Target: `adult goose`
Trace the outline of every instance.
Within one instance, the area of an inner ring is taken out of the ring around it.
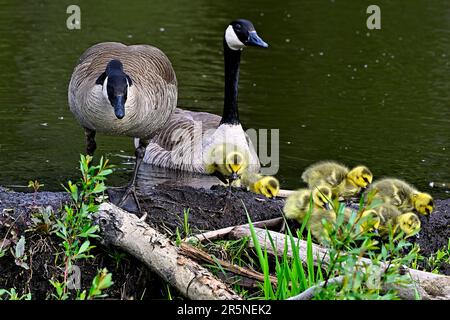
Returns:
[[[145,149],[153,135],[163,127],[175,109],[177,102],[177,82],[175,73],[169,60],[165,54],[157,48],[149,45],[126,45],[114,42],[107,42],[97,44],[89,48],[83,53],[74,69],[70,82],[68,92],[68,99],[71,112],[85,130],[86,138],[86,153],[92,156],[96,148],[95,135],[99,132],[111,135],[136,137],[140,139],[135,151],[136,161],[132,180],[124,195],[120,199],[117,204],[127,209],[130,200],[134,202],[139,210],[135,189],[136,176],[144,155]]]
[[[260,168],[260,163],[254,147],[241,125],[238,112],[238,86],[241,52],[247,46],[267,48],[268,44],[259,37],[252,23],[248,20],[240,19],[230,23],[225,30],[223,42],[225,77],[224,104],[222,117],[211,113],[189,111],[177,108],[164,127],[150,142],[146,149],[143,161],[157,166],[180,170],[217,175],[224,183],[226,178],[221,170],[214,170],[214,168],[226,167],[235,174],[242,167],[238,160],[245,162],[245,170],[252,172],[258,172]],[[234,159],[235,163],[212,163],[212,161]],[[221,153],[223,149],[227,149],[225,153]],[[224,148],[224,146],[231,146],[231,148]],[[139,141],[135,140],[136,146]],[[244,154],[241,158],[239,154]],[[217,156],[220,151],[221,155]]]

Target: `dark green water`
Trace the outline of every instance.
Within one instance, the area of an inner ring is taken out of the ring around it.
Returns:
[[[448,197],[447,193],[427,187],[431,181],[450,182],[450,6],[447,0],[431,1],[376,1],[381,8],[382,30],[369,31],[366,27],[366,8],[372,2],[351,0],[231,1],[193,0],[189,1],[76,1],[81,8],[81,30],[66,29],[66,9],[73,1],[0,1],[0,185],[23,186],[31,179],[38,179],[48,190],[60,188],[60,183],[77,176],[78,154],[84,150],[84,133],[67,108],[67,87],[75,62],[84,50],[94,43],[105,41],[118,41],[126,43],[149,43],[162,49],[171,59],[179,81],[179,106],[221,114],[223,90],[222,37],[225,26],[234,18],[243,17],[253,21],[259,34],[271,45],[267,51],[248,47],[243,54],[239,97],[241,121],[246,128],[280,128],[280,169],[278,175],[284,188],[300,187],[300,174],[305,167],[318,160],[335,159],[351,166],[362,163],[370,167],[376,176],[398,176],[439,197]],[[123,184],[128,177],[132,168],[122,156],[133,155],[133,145],[129,138],[99,136],[97,154],[107,154],[114,163],[125,169],[109,181],[113,184]]]

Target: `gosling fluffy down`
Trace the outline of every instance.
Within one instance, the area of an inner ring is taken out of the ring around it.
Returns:
[[[344,198],[345,199],[356,195],[360,192],[362,188],[366,188],[373,180],[373,176],[371,172],[367,167],[360,165],[350,170],[345,166],[339,163],[331,161],[325,161],[323,162],[319,162],[308,167],[303,173],[301,177],[303,181],[307,183],[310,188],[320,185],[327,185],[332,189],[334,197]]]
[[[424,193],[419,191],[411,185],[402,180],[394,178],[385,178],[375,182],[368,188],[367,193],[371,192],[375,192],[374,198],[381,199],[383,202],[397,207],[399,211],[403,213],[415,210],[422,215],[430,215],[434,208],[433,198],[428,193]]]
[[[420,220],[417,215],[412,212],[407,212],[403,213],[396,208],[398,207],[388,204],[382,204],[374,209],[379,217],[381,222],[379,228],[379,232],[382,237],[386,237],[388,234],[390,229],[394,229],[394,233],[401,230],[405,233],[407,237],[417,234],[420,230],[421,224]]]
[[[286,199],[285,205],[283,210],[287,219],[295,220],[300,223],[302,223],[310,208],[311,198],[312,194],[312,200],[313,208],[320,209],[325,209],[327,205],[331,200],[331,189],[326,186],[321,186],[311,190],[306,188],[297,190]]]
[[[241,186],[247,187],[251,191],[255,193],[263,195],[268,198],[276,197],[279,193],[280,187],[279,181],[273,176],[265,176],[256,173],[245,171],[241,176],[240,182]]]
[[[205,159],[205,173],[217,176],[221,181],[227,184],[231,181],[236,180],[248,167],[249,161],[248,154],[236,145],[223,143],[225,144],[218,144],[212,148]]]

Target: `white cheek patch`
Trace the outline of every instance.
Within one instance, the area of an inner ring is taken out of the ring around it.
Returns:
[[[234,31],[233,27],[230,25],[229,25],[226,30],[225,35],[225,40],[229,48],[233,50],[239,50],[245,47],[245,46],[239,39]]]
[[[102,92],[104,97],[108,102],[109,100],[107,90],[108,77],[106,77],[103,83],[102,88]]]

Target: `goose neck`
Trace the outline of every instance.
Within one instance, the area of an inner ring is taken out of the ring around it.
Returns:
[[[224,58],[225,78],[224,105],[223,114],[222,118],[221,123],[234,124],[240,124],[238,110],[238,104],[237,100],[240,64],[241,50],[234,50],[230,49],[224,39]]]

